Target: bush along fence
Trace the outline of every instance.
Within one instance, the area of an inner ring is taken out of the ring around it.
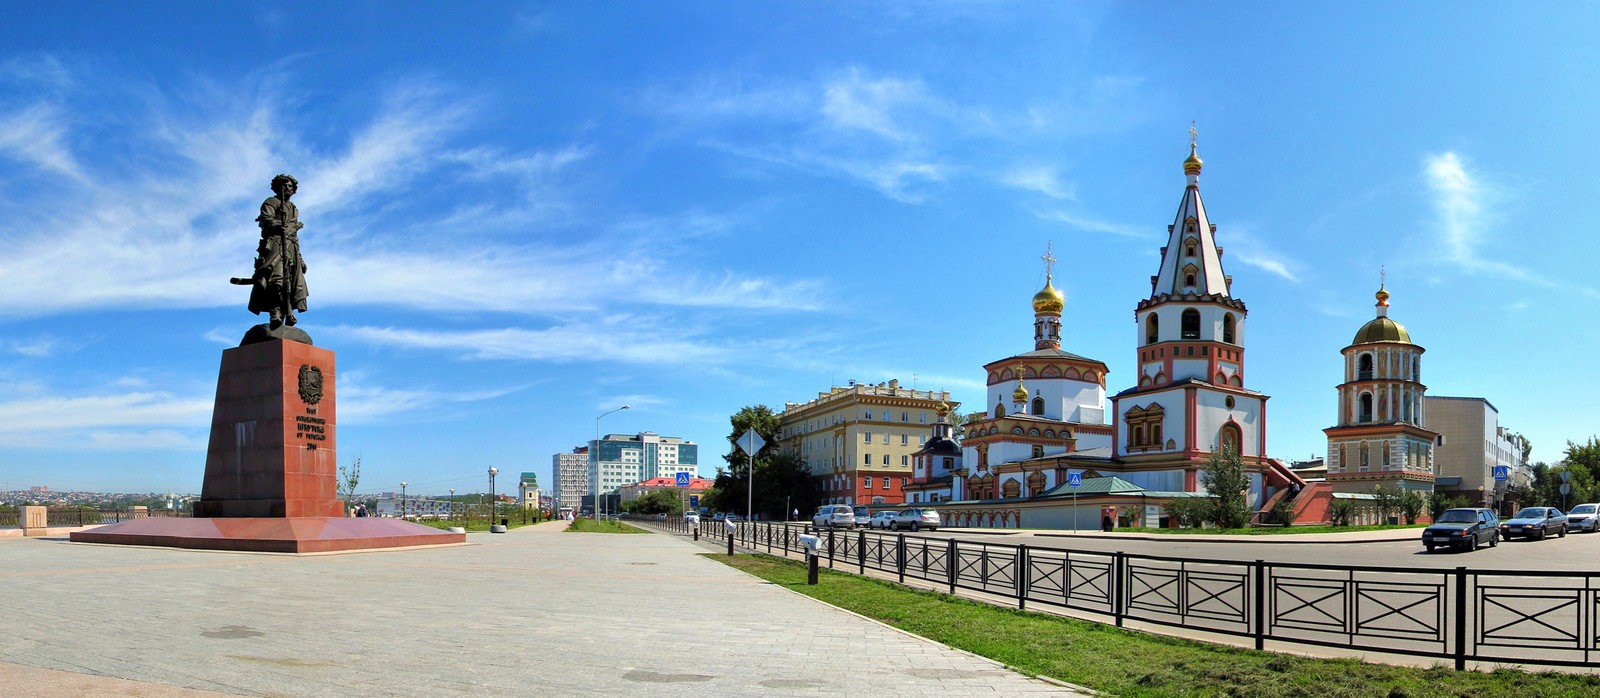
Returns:
[[[857,530],[815,529],[795,523],[741,523],[731,534],[721,521],[700,523],[701,536],[721,542],[731,535],[740,549],[781,555],[804,554],[799,536],[809,530],[820,537],[819,558],[826,567],[864,574],[870,569],[937,585],[956,595],[964,591],[1008,599],[1022,609],[1035,605],[1079,612],[1123,626],[1127,620],[1251,639],[1258,650],[1268,641],[1451,660],[1458,671],[1470,662],[1589,667],[1600,661],[1600,578],[1579,572],[1404,568],[1201,559],[1005,544]],[[644,522],[669,532],[689,534],[692,526],[678,520]]]

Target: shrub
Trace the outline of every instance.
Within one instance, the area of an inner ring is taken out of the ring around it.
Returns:
[[[1179,527],[1188,528],[1198,527],[1205,521],[1211,518],[1211,509],[1213,505],[1210,499],[1200,498],[1182,498],[1168,501],[1165,506],[1168,515]]]
[[[1297,515],[1293,498],[1286,496],[1275,503],[1268,513],[1268,519],[1273,523],[1288,526],[1293,524]]]
[[[1353,501],[1342,499],[1336,499],[1332,504],[1330,508],[1330,517],[1332,525],[1337,527],[1350,526],[1354,518],[1357,509],[1356,505]]]
[[[1415,524],[1426,505],[1426,501],[1420,492],[1415,490],[1407,490],[1399,497],[1399,508],[1407,525]]]

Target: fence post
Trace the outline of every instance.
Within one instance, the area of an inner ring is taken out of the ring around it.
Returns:
[[[897,534],[897,563],[898,581],[903,584],[905,580],[906,559],[905,534]]]
[[[1266,586],[1264,561],[1259,559],[1254,562],[1254,642],[1256,650],[1264,650],[1265,629]]]
[[[1020,544],[1017,551],[1016,562],[1016,569],[1014,573],[1014,582],[1019,610],[1025,609],[1026,593],[1027,588],[1026,577],[1028,570],[1028,548],[1026,544]]]
[[[828,527],[828,550],[829,568],[834,569],[835,551],[835,538],[833,526]]]
[[[947,558],[946,562],[949,591],[950,594],[955,594],[956,590],[958,561],[957,544],[957,540],[953,538],[948,541],[947,548]]]
[[[865,531],[858,531],[858,573],[864,575],[865,571],[866,545],[866,535]]]
[[[1124,586],[1123,579],[1125,567],[1124,553],[1119,552],[1114,553],[1113,565],[1114,577],[1112,587],[1112,609],[1116,627],[1124,627],[1123,611],[1124,601]]]
[[[1455,670],[1460,671],[1465,670],[1467,650],[1467,633],[1466,628],[1468,604],[1467,599],[1467,568],[1463,566],[1458,566],[1455,571],[1456,602],[1455,613]]]

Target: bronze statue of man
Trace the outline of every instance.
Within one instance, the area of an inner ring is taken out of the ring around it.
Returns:
[[[272,180],[271,185],[274,195],[263,202],[257,219],[261,232],[254,272],[250,279],[233,279],[234,283],[248,284],[252,286],[247,309],[256,314],[266,311],[270,318],[270,329],[275,330],[285,324],[293,326],[298,321],[293,313],[306,311],[307,290],[305,280],[306,266],[300,254],[298,231],[304,227],[298,220],[298,209],[290,200],[297,190],[297,180],[288,174],[279,174]]]

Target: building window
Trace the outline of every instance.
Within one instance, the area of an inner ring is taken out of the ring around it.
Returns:
[[[872,441],[872,432],[868,431],[863,433],[864,437],[864,443],[870,444]]]
[[[864,454],[864,460],[863,464],[870,466],[872,463],[872,458],[869,452],[868,454]]]
[[[890,463],[890,455],[886,454],[883,457],[883,465],[887,467]]]
[[[883,476],[882,489],[887,490],[891,489],[891,478],[887,476]]]
[[[1233,344],[1235,340],[1235,320],[1233,315],[1231,313],[1224,315],[1223,326],[1223,342]]]
[[[1218,441],[1219,451],[1223,453],[1231,453],[1238,454],[1243,452],[1240,449],[1242,441],[1242,437],[1239,427],[1233,423],[1229,423],[1223,425],[1219,433]]]
[[[1158,342],[1159,338],[1159,322],[1157,314],[1153,312],[1147,316],[1146,329],[1146,344],[1152,344]]]
[[[919,412],[919,423],[925,424],[927,421],[927,414],[924,412]]]
[[[1044,456],[1044,447],[1041,445],[1033,445],[1031,449],[1031,456],[1034,458],[1040,458]]]
[[[1198,339],[1200,336],[1200,316],[1197,310],[1191,308],[1184,310],[1181,316],[1181,337],[1184,339]]]
[[[1031,406],[1032,407],[1031,414],[1037,416],[1043,416],[1045,411],[1045,403],[1042,397],[1035,397]]]
[[[1002,486],[1002,496],[1009,499],[1020,497],[1020,486],[1015,479],[1007,479]]]
[[[863,478],[863,488],[867,490],[872,490],[873,477],[867,476]]]
[[[902,461],[901,465],[904,466],[909,465],[909,456],[905,455],[901,456]]]
[[[869,420],[873,419],[873,414],[872,410],[864,410],[864,419]]]
[[[945,468],[948,469],[953,468],[953,458],[949,457],[946,457],[942,459],[944,469]]]
[[[1374,378],[1374,365],[1373,356],[1368,353],[1364,353],[1359,357],[1358,361],[1357,380],[1370,380]]]
[[[1369,392],[1362,393],[1359,399],[1359,417],[1358,421],[1364,423],[1371,422],[1373,418],[1373,395]]]
[[[901,434],[901,445],[906,447],[909,443],[909,435],[905,434]]]
[[[994,409],[994,418],[1000,418],[1005,416],[1005,410],[1002,404],[997,403]]]
[[[902,419],[902,422],[909,422],[909,416],[907,412],[903,411],[901,415]]]

